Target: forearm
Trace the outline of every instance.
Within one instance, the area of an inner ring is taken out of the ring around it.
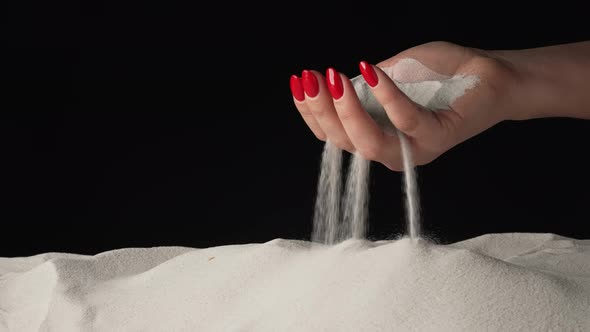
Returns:
[[[590,41],[531,49],[507,51],[493,51],[495,55],[507,63],[512,69],[514,73],[513,89],[514,93],[509,98],[513,108],[510,113],[512,120],[520,120],[545,117],[568,117],[590,119]]]

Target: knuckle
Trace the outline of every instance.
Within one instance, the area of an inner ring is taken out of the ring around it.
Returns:
[[[415,165],[418,166],[425,165],[431,162],[440,156],[441,153],[425,153],[427,154],[421,153],[423,154],[418,154],[418,156],[415,161]]]
[[[350,152],[351,150],[354,151],[354,149],[348,140],[340,138],[338,139],[332,140],[332,143],[338,147],[339,148]]]
[[[399,97],[394,93],[390,91],[389,91],[381,93],[380,102],[384,108],[395,108]]]
[[[342,122],[349,122],[353,120],[354,119],[354,115],[352,112],[343,110],[337,110],[337,112],[338,116]]]
[[[364,158],[368,160],[373,160],[378,161],[381,157],[381,148],[376,144],[372,144],[358,150],[358,151],[361,155]]]
[[[328,112],[327,108],[325,107],[310,107],[311,114],[317,118],[321,118],[325,116]]]
[[[300,113],[303,118],[306,119],[314,118],[314,116],[310,111],[304,110],[306,111],[300,110]]]
[[[314,134],[316,137],[318,139],[325,142],[327,139],[327,137],[325,133],[321,132],[322,133],[318,132],[314,132]]]
[[[403,165],[401,161],[402,160],[397,159],[397,160],[386,162],[388,163],[383,163],[386,167],[393,171],[398,172],[402,172],[403,170]]]
[[[396,119],[395,124],[397,128],[404,132],[410,132],[416,129],[418,125],[418,115],[413,112],[406,115],[398,117],[398,119]]]

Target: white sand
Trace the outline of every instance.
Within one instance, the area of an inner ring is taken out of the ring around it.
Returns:
[[[549,234],[501,234],[484,236],[447,246],[434,245],[423,242],[413,245],[407,240],[370,242],[361,240],[349,240],[335,246],[310,245],[310,242],[277,239],[263,244],[236,245],[199,249],[168,247],[145,249],[123,249],[90,256],[52,253],[23,258],[0,258],[0,331],[330,331],[590,331],[590,240],[575,240]]]
[[[358,239],[366,239],[366,235],[368,227],[369,193],[370,161],[366,160],[359,153],[355,153],[351,155],[347,172],[347,176],[345,190],[343,196],[343,222],[340,226],[343,232],[340,238],[345,239],[351,238]]]
[[[314,213],[312,233],[311,241],[327,244],[333,244],[339,242],[343,239],[350,237],[344,231],[340,216],[341,200],[341,187],[342,177],[341,173],[342,163],[342,150],[335,146],[330,141],[326,141],[322,155]]]

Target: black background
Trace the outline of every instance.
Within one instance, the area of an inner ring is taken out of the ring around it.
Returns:
[[[0,126],[2,130],[0,188],[2,199],[0,214],[0,256],[21,256],[53,251],[92,254],[111,249],[134,246],[179,245],[197,247],[266,241],[276,238],[309,239],[319,160],[323,144],[314,138],[293,106],[288,84],[289,76],[306,68],[323,71],[329,66],[356,77],[358,60],[378,62],[405,49],[428,41],[443,40],[485,49],[516,49],[587,40],[590,30],[584,10],[564,3],[517,7],[498,3],[474,2],[469,6],[420,2],[346,2],[200,3],[195,1],[127,2],[45,2],[37,4],[18,2],[3,5]],[[549,232],[577,238],[590,238],[588,203],[590,121],[566,119],[545,119],[522,122],[505,122],[460,145],[432,163],[419,168],[425,232],[443,244],[493,232]],[[383,240],[404,230],[400,174],[373,163],[371,180],[370,237]]]

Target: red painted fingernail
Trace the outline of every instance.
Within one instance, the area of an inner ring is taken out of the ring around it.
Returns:
[[[317,79],[314,74],[310,71],[305,69],[302,73],[302,84],[306,95],[313,98],[314,97],[318,94],[319,90],[319,85]]]
[[[292,75],[290,79],[290,86],[292,94],[296,100],[301,101],[305,99],[302,83],[300,78],[295,75]]]
[[[359,64],[360,71],[365,80],[371,87],[375,87],[376,86],[378,82],[378,78],[376,73],[373,67],[368,63],[362,60]]]
[[[337,100],[338,99],[343,96],[343,85],[342,80],[340,75],[336,70],[332,68],[328,68],[326,74],[326,78],[328,87],[331,94],[333,98]]]

